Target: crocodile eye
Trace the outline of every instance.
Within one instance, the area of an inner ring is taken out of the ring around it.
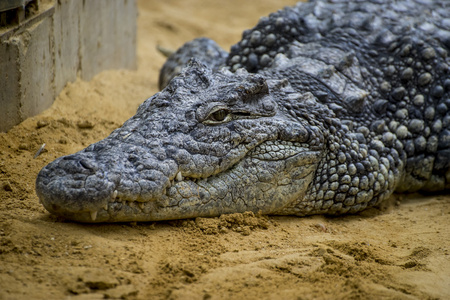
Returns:
[[[213,121],[224,121],[227,116],[230,113],[227,110],[223,109],[221,109],[211,114],[210,117]]]
[[[212,123],[216,123],[221,122],[228,121],[231,117],[229,110],[225,109],[220,109],[212,113],[208,116],[208,121]]]

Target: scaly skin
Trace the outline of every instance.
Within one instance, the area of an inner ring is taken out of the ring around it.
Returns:
[[[164,89],[144,102],[134,116],[107,138],[75,154],[59,158],[42,169],[36,181],[36,191],[46,210],[69,219],[84,222],[147,221],[212,216],[228,213],[249,211],[283,215],[335,214],[354,213],[379,203],[396,191],[441,191],[450,188],[450,75],[448,54],[450,45],[450,2],[443,0],[425,4],[413,1],[341,3],[311,2],[284,9],[261,19],[254,29],[244,32],[242,40],[232,48],[229,56],[210,40],[200,39],[186,44],[170,58],[161,72],[160,84]],[[188,67],[179,72],[190,59]]]

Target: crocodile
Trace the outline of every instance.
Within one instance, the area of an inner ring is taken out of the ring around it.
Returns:
[[[379,204],[396,192],[442,192],[450,188],[450,1],[407,0],[335,1],[317,0],[288,7],[261,18],[255,27],[244,32],[240,41],[227,52],[210,39],[202,38],[189,42],[172,55],[162,69],[160,77],[161,90],[140,105],[135,115],[104,139],[76,153],[58,158],[43,168],[36,177],[36,192],[40,201],[50,213],[78,222],[114,222],[149,221],[218,216],[222,214],[250,211],[263,214],[304,216],[314,214],[334,215],[356,213]]]

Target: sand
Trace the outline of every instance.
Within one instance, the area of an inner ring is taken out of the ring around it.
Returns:
[[[304,218],[255,216],[249,213],[211,218],[162,222],[91,225],[68,222],[49,214],[39,203],[34,191],[36,175],[43,166],[60,156],[75,152],[103,138],[134,114],[139,104],[157,91],[158,71],[165,59],[155,49],[157,44],[174,49],[191,39],[201,36],[214,38],[226,49],[239,40],[244,29],[253,27],[260,17],[294,1],[259,0],[257,8],[252,1],[165,1],[139,1],[138,36],[138,69],[105,71],[89,82],[79,80],[66,86],[51,108],[11,129],[8,133],[0,133],[0,299],[101,299],[105,298],[142,299],[427,299],[450,299],[450,196],[397,195],[381,207],[370,209],[360,214],[338,217],[313,216]],[[37,158],[32,158],[44,142],[46,147]]]

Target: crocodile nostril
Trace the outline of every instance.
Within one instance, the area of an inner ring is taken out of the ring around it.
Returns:
[[[96,169],[95,164],[90,161],[91,160],[81,159],[79,162],[83,167],[89,170],[94,170]]]

